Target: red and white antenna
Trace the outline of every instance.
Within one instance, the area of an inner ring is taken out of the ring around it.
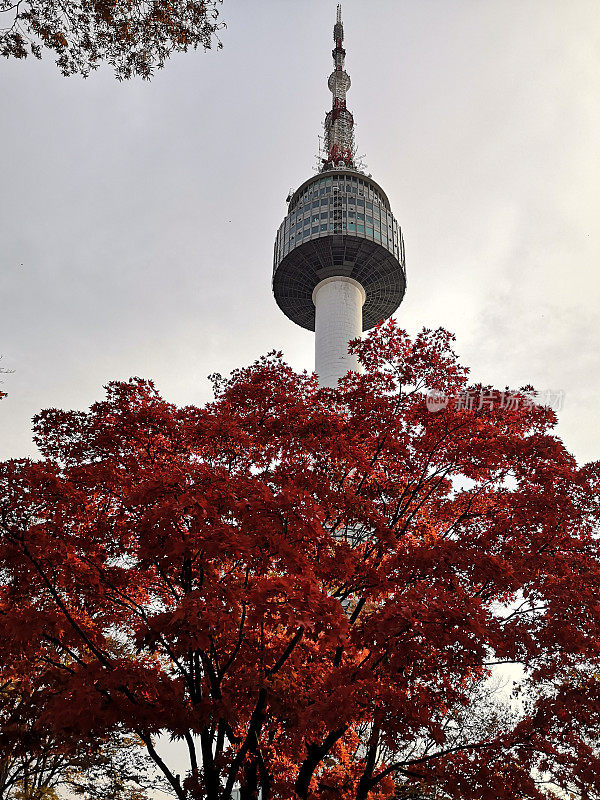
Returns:
[[[329,77],[328,86],[333,95],[332,109],[327,113],[324,125],[325,132],[324,143],[325,156],[322,160],[322,171],[334,168],[345,168],[355,169],[354,119],[351,113],[346,108],[346,94],[351,84],[350,77],[344,68],[344,64],[346,52],[343,46],[344,33],[341,15],[341,5],[338,4],[336,21],[333,32],[335,47],[332,53],[334,64],[334,70]]]

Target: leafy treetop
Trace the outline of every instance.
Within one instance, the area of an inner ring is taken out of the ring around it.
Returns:
[[[582,800],[600,797],[600,761],[595,745],[600,712],[600,562],[597,544],[599,464],[579,466],[553,431],[555,413],[514,392],[521,402],[506,404],[492,387],[469,387],[446,331],[424,331],[413,340],[388,321],[356,345],[366,373],[348,375],[337,389],[319,389],[314,376],[295,373],[276,352],[225,379],[214,375],[215,401],[204,407],[177,408],[161,398],[152,383],[138,379],[108,385],[106,399],[84,412],[44,411],[34,425],[42,459],[5,462],[0,469],[0,629],[6,673],[24,683],[41,671],[48,687],[38,724],[84,741],[118,728],[139,736],[179,800],[228,800],[236,783],[248,800],[261,788],[263,800],[388,800],[391,795],[494,800],[543,800],[557,787]],[[184,742],[189,758],[188,773],[179,777],[160,754],[155,738],[160,731]],[[490,677],[499,665],[511,665],[520,682],[513,697],[490,694]],[[429,411],[424,394],[432,389],[451,399],[437,414]],[[485,405],[463,406],[455,399],[469,388],[487,397]]]
[[[44,48],[55,52],[58,68],[65,75],[79,74],[86,77],[104,61],[112,67],[118,80],[139,76],[148,80],[156,69],[162,68],[171,54],[198,48],[210,49],[215,41],[221,46],[216,34],[222,26],[218,21],[218,7],[220,0],[18,0],[0,0],[0,54],[7,57],[24,58],[31,54],[40,59]]]

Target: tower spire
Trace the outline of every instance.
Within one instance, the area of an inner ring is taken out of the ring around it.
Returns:
[[[354,119],[346,106],[346,94],[351,84],[350,77],[344,68],[344,64],[346,52],[343,46],[344,33],[341,15],[341,4],[337,4],[337,10],[336,21],[333,32],[335,47],[332,52],[334,63],[334,69],[328,80],[328,86],[333,95],[332,109],[327,112],[324,125],[325,131],[325,157],[322,161],[321,171],[337,168],[355,169]]]

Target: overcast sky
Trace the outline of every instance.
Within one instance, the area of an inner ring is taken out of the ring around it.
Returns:
[[[223,50],[177,56],[150,82],[117,83],[106,68],[86,79],[61,77],[52,60],[0,63],[2,177],[0,225],[1,278],[0,365],[16,371],[3,377],[8,397],[0,405],[0,458],[33,455],[30,418],[42,407],[84,408],[102,396],[106,382],[136,375],[153,378],[167,400],[201,404],[210,398],[209,372],[227,372],[277,347],[296,368],[314,368],[313,335],[293,325],[275,306],[270,287],[274,236],[286,210],[286,193],[312,174],[323,117],[332,100],[326,81],[330,69],[335,0],[223,0]],[[457,333],[456,349],[476,380],[515,387],[525,384],[566,392],[559,431],[580,461],[600,458],[600,350],[600,18],[597,0],[344,0],[346,67],[353,81],[347,102],[357,121],[357,145],[371,172],[387,193],[406,240],[408,289],[396,318],[411,332],[442,325]]]

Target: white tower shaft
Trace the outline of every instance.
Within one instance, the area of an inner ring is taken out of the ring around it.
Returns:
[[[321,386],[336,388],[339,379],[351,371],[361,372],[361,367],[356,355],[348,352],[349,341],[361,338],[362,328],[362,307],[366,298],[365,290],[357,280],[342,276],[334,276],[321,281],[314,289],[312,297],[315,308],[315,368]]]

